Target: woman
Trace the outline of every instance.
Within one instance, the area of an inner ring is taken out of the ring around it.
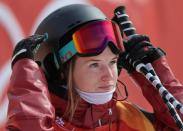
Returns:
[[[154,48],[147,37],[142,35],[138,35],[125,42],[125,51],[123,47],[123,42],[117,24],[109,19],[99,10],[92,6],[76,4],[61,8],[54,12],[44,19],[37,29],[36,34],[42,34],[47,33],[48,38],[45,42],[45,36],[39,35],[34,35],[19,42],[14,51],[12,61],[12,73],[10,85],[10,89],[8,95],[10,101],[8,115],[7,129],[12,130],[16,130],[27,131],[31,130],[40,131],[62,131],[72,130],[76,131],[85,130],[95,130],[104,131],[108,130],[143,131],[153,131],[157,130],[166,131],[178,130],[178,128],[169,113],[169,112],[158,93],[150,83],[140,74],[136,72],[123,56],[125,53],[129,53],[130,58],[134,60],[138,58],[144,61],[144,57],[151,63],[164,85],[179,101],[183,102],[183,87],[174,77],[166,61],[164,54],[160,49]],[[145,113],[136,106],[129,102],[124,100],[117,100],[117,94],[116,92],[119,67],[121,66],[127,70],[138,84],[141,86],[143,94],[153,107],[154,111],[153,115]],[[40,48],[37,53],[40,43],[42,43]],[[34,62],[39,59],[39,62]]]

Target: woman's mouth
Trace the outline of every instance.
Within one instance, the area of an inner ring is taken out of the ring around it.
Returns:
[[[108,91],[112,90],[114,87],[114,85],[101,85],[103,86],[99,86],[98,88],[103,90]]]

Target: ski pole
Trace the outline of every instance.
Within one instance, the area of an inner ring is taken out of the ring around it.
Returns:
[[[146,65],[142,63],[139,60],[135,61],[130,60],[129,62],[136,70],[138,72],[142,73],[151,84],[159,91],[160,95],[163,99],[169,110],[170,114],[171,114],[180,130],[183,130],[183,124],[181,119],[180,118],[180,117],[176,111],[175,108],[181,112],[183,115],[183,105],[178,101],[176,99],[162,84],[159,78],[156,74],[155,70],[152,67],[150,71],[148,70]],[[129,39],[134,36],[137,35],[136,30],[133,25],[125,11],[125,7],[123,6],[118,6],[114,11],[114,15],[115,15],[113,20],[117,22],[121,31],[121,33],[124,32],[124,33]],[[128,59],[128,55],[126,55],[126,59]],[[153,66],[150,63],[151,67]]]

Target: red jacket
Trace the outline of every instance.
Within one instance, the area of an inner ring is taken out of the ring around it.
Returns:
[[[149,121],[141,111],[135,106],[129,102],[125,101],[117,101],[114,99],[107,103],[102,105],[92,105],[82,100],[79,104],[74,115],[72,122],[68,122],[67,120],[64,120],[58,115],[63,113],[68,102],[50,93],[49,94],[46,80],[43,72],[34,61],[28,59],[20,60],[14,65],[10,83],[10,88],[8,94],[9,99],[8,118],[6,129],[25,131],[68,131],[72,130],[77,131],[91,130],[102,131],[110,130],[113,131],[155,131],[171,131],[178,130],[168,110],[164,104],[158,93],[142,75],[136,72],[131,73],[131,77],[141,86],[143,94],[153,107],[155,117],[154,121]],[[157,60],[152,64],[164,86],[183,104],[183,86],[176,80],[167,63],[165,57],[160,58],[162,59]],[[179,115],[183,118],[182,114]]]

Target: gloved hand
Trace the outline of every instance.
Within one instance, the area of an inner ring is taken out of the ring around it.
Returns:
[[[136,35],[134,36],[128,40],[124,41],[125,52],[122,52],[119,56],[118,62],[118,66],[124,68],[130,73],[133,71],[134,71],[134,67],[132,65],[134,61],[139,61],[145,64],[150,63],[151,63],[161,57],[165,55],[165,53],[162,49],[158,48],[155,48],[151,43],[148,36],[143,35]]]
[[[33,59],[34,61],[34,55],[37,51],[40,46],[40,45],[43,41],[47,39],[47,35],[46,34],[44,35],[33,35],[27,38],[22,40],[19,42],[18,43],[15,47],[14,52],[13,50],[12,61],[11,66],[13,67],[14,64],[19,60],[25,58]]]

